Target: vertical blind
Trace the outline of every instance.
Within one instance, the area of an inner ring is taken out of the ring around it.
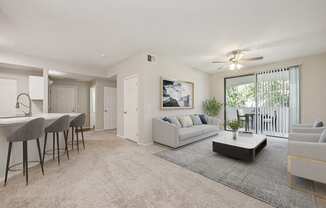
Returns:
[[[267,134],[273,136],[287,137],[289,130],[289,126],[300,121],[300,116],[299,79],[299,66],[292,66],[294,67],[289,67],[271,70],[257,73],[256,98],[256,125],[257,133]]]

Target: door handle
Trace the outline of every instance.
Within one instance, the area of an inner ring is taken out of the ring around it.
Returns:
[[[124,111],[124,114],[127,114],[127,111]]]

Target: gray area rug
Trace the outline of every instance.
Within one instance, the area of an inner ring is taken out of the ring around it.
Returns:
[[[200,174],[210,179],[223,184],[257,199],[261,200],[275,207],[286,208],[290,207],[305,208],[317,208],[321,207],[317,199],[311,192],[321,192],[319,194],[326,193],[325,185],[316,183],[296,177],[293,178],[295,182],[296,189],[292,189],[288,187],[287,161],[287,140],[268,138],[268,144],[260,153],[254,162],[248,163],[226,157],[212,151],[212,138],[211,138],[177,149],[166,150],[156,153],[155,155],[192,171]],[[298,191],[304,189],[310,192]]]

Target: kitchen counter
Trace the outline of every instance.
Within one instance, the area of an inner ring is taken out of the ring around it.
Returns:
[[[24,124],[33,119],[41,117],[45,119],[45,127],[50,125],[53,122],[60,117],[64,115],[70,115],[71,120],[79,115],[81,113],[45,113],[43,114],[36,114],[29,117],[22,117],[4,118],[0,118],[0,181],[3,180],[4,175],[7,156],[7,152],[9,143],[7,142],[6,137]],[[22,146],[21,141],[17,143],[13,143],[11,158],[11,164],[17,163],[22,161]],[[39,160],[37,148],[36,141],[29,141],[28,144],[28,157],[30,161],[37,161]],[[48,137],[47,148],[52,148],[52,139],[50,135]],[[60,134],[60,146],[64,148],[64,142],[62,134]],[[43,145],[44,141],[43,136],[40,139],[41,147],[41,151],[43,151]],[[12,174],[10,173],[21,173],[19,172],[9,172],[9,178]],[[31,166],[36,164],[32,163],[28,165]],[[71,139],[70,133],[68,138]],[[46,160],[51,158],[49,156]]]

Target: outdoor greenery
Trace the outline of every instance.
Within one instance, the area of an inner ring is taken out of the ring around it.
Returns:
[[[289,82],[282,80],[274,80],[270,81],[260,82],[258,88],[262,91],[258,91],[260,99],[257,103],[261,106],[265,106],[267,103],[271,106],[277,106],[282,105],[289,106]],[[255,83],[249,83],[228,88],[226,91],[227,100],[226,103],[228,107],[236,107],[234,108],[243,107],[255,107],[256,92],[256,88]]]
[[[231,87],[226,90],[227,102],[227,106],[231,107],[235,107],[235,108],[243,106],[252,107],[254,107],[255,103],[255,83],[250,83],[248,84],[240,85],[233,87]]]
[[[207,99],[203,103],[203,107],[204,113],[208,115],[209,116],[215,117],[218,116],[219,113],[223,105],[223,104],[217,101],[215,97]]]
[[[228,123],[227,124],[230,129],[232,129],[232,131],[236,131],[240,128],[242,127],[241,122],[237,120],[232,120],[234,121],[228,121]]]

